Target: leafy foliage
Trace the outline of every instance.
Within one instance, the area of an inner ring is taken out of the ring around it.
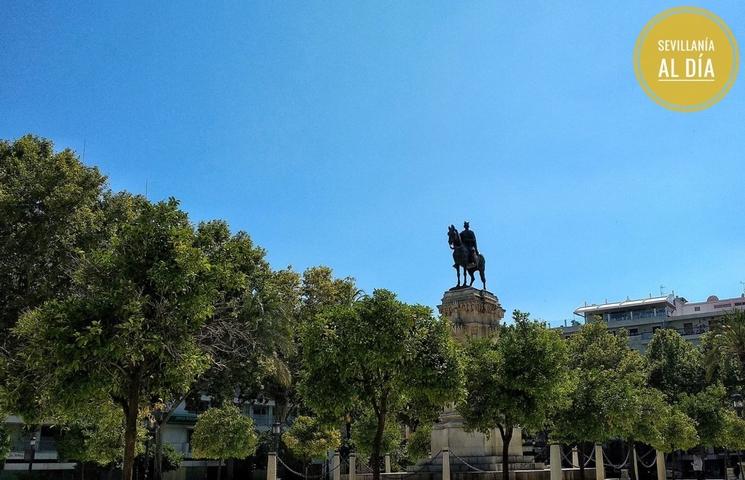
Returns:
[[[258,440],[254,428],[253,420],[249,417],[243,415],[235,405],[229,404],[219,408],[210,408],[199,416],[192,435],[192,453],[194,458],[215,459],[223,460],[230,459],[243,459],[253,454],[258,444]]]
[[[196,334],[212,310],[214,287],[209,280],[209,262],[194,243],[194,230],[175,200],[151,203],[142,197],[121,194],[115,198],[110,213],[115,219],[110,237],[100,246],[83,254],[72,279],[71,293],[63,299],[50,301],[23,316],[13,331],[24,347],[18,357],[42,376],[44,390],[36,397],[41,411],[48,410],[54,403],[72,409],[81,401],[104,394],[123,409],[126,419],[124,469],[124,480],[130,480],[134,461],[137,421],[140,409],[151,405],[152,399],[176,397],[188,389],[195,376],[207,367],[207,357],[196,341]]]
[[[569,339],[569,364],[573,381],[568,393],[569,401],[556,415],[552,436],[572,443],[593,442],[601,443],[613,438],[633,438],[639,411],[644,403],[640,401],[639,395],[644,385],[645,377],[643,361],[638,353],[630,349],[627,338],[622,331],[615,335],[609,332],[603,322],[592,322],[583,326],[578,333]]]
[[[86,463],[93,463],[103,466],[122,461],[124,450],[124,416],[121,409],[109,401],[91,402],[81,404],[76,411],[67,412],[66,418],[60,419],[63,425],[61,431],[56,440],[58,454],[60,458]],[[146,433],[142,427],[138,427],[138,441],[136,447],[136,453],[141,454],[144,450],[143,444]]]
[[[379,462],[386,424],[411,399],[438,405],[454,399],[461,387],[462,373],[455,345],[450,335],[450,325],[445,321],[436,320],[428,308],[404,304],[397,300],[394,294],[385,290],[375,290],[372,296],[366,296],[347,306],[340,305],[323,310],[305,323],[301,330],[302,364],[301,392],[308,405],[324,417],[337,420],[352,412],[372,412],[377,422],[371,448],[371,462],[374,478],[379,478],[380,467]]]
[[[377,418],[373,411],[367,411],[359,415],[355,421],[352,431],[352,441],[355,449],[360,455],[368,457],[372,456],[377,430]],[[401,428],[394,418],[387,418],[385,424],[385,428],[381,440],[380,451],[387,453],[393,452],[402,442]]]
[[[0,465],[2,465],[10,452],[11,448],[11,440],[9,432],[8,432],[5,424],[4,422],[0,424]]]
[[[426,458],[429,456],[431,449],[431,441],[432,425],[422,425],[413,432],[408,440],[407,447],[407,454],[410,460],[414,463],[420,459]]]
[[[287,446],[294,456],[298,458],[307,464],[313,459],[322,459],[326,457],[328,451],[338,449],[341,442],[340,432],[336,429],[322,423],[316,418],[305,416],[299,416],[294,421],[292,425],[289,429],[283,436],[283,442]]]
[[[498,338],[483,338],[471,340],[467,346],[465,356],[466,398],[458,405],[458,410],[466,421],[466,427],[488,434],[491,429],[498,428],[503,440],[503,463],[507,466],[508,449],[514,426],[519,425],[527,430],[537,431],[543,429],[565,393],[567,379],[566,367],[568,359],[566,345],[559,335],[541,323],[530,320],[528,314],[516,310],[513,314],[513,324],[501,327]],[[505,480],[509,479],[509,468],[504,468],[503,475]]]
[[[677,331],[670,329],[659,329],[654,335],[648,346],[645,354],[648,367],[648,385],[661,391],[669,401],[676,401],[681,394],[692,394],[700,391],[705,382],[705,374],[702,354],[692,343],[685,340]]]

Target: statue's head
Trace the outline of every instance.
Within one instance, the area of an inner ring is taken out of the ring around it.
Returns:
[[[464,229],[468,230],[470,226],[470,225],[468,221],[464,221],[463,228],[464,226]]]

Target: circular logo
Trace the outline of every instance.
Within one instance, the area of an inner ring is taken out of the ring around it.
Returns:
[[[657,103],[669,109],[688,112],[706,109],[722,99],[732,86],[737,75],[739,60],[739,50],[734,36],[723,20],[708,10],[695,7],[677,7],[665,11],[657,15],[647,24],[638,37],[634,52],[634,66],[637,79],[646,93]]]

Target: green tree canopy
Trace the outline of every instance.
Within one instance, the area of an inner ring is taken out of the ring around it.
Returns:
[[[191,440],[192,446],[192,454],[194,458],[211,459],[217,459],[221,463],[227,459],[243,459],[253,454],[258,444],[258,440],[254,427],[253,420],[249,417],[241,414],[240,410],[235,405],[227,404],[219,408],[211,408],[200,414],[194,429]],[[221,467],[218,471],[218,480],[220,475]]]
[[[74,408],[77,403],[103,393],[122,408],[126,420],[123,479],[131,480],[134,459],[138,416],[141,408],[151,407],[153,399],[177,397],[189,388],[195,376],[206,368],[208,357],[199,347],[196,334],[212,312],[215,290],[208,274],[210,266],[205,256],[195,244],[195,231],[176,200],[152,203],[140,196],[117,195],[110,214],[115,217],[110,237],[100,246],[83,254],[72,277],[71,293],[64,298],[50,301],[25,315],[13,330],[23,347],[18,357],[42,376],[43,391],[36,397],[43,411],[49,410],[49,402]]]
[[[645,355],[648,373],[648,385],[661,391],[670,402],[674,402],[683,394],[693,394],[699,392],[705,384],[705,373],[703,357],[699,349],[690,342],[686,341],[677,331],[670,329],[659,329],[655,333],[646,350]]]
[[[349,306],[340,305],[323,310],[305,323],[301,332],[302,366],[301,393],[311,408],[327,418],[338,420],[350,412],[368,410],[373,412],[377,422],[371,450],[371,463],[375,480],[379,479],[383,437],[388,420],[400,410],[407,399],[413,398],[439,405],[454,400],[461,388],[462,372],[448,322],[435,319],[428,308],[403,304],[388,290],[375,290],[372,296],[363,297]]]
[[[305,467],[314,459],[325,459],[329,450],[335,450],[339,448],[341,441],[341,436],[338,429],[323,423],[316,418],[305,416],[299,416],[294,421],[292,425],[289,429],[283,436],[283,441],[293,455],[302,461]]]
[[[659,394],[650,398],[658,402],[645,403],[642,398],[645,379],[644,363],[640,355],[629,347],[627,337],[623,331],[613,335],[603,322],[592,322],[585,325],[568,341],[570,374],[572,379],[568,393],[568,400],[554,417],[551,432],[552,438],[576,444],[581,448],[584,443],[601,443],[616,438],[661,440],[660,425],[647,424],[657,413],[655,407],[665,407],[664,402]],[[584,467],[581,463],[582,475],[584,477]]]
[[[566,344],[558,334],[542,323],[530,320],[528,314],[516,310],[513,314],[513,324],[501,327],[498,338],[483,338],[471,340],[466,347],[465,358],[466,398],[458,405],[458,410],[465,420],[467,427],[488,434],[491,429],[498,428],[503,439],[503,475],[505,480],[509,478],[508,448],[516,425],[532,431],[543,430],[556,407],[561,404],[567,381],[567,353]]]

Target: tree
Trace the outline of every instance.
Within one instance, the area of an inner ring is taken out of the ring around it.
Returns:
[[[35,307],[52,298],[62,298],[67,290],[70,274],[75,267],[77,253],[96,245],[99,239],[102,221],[102,204],[107,193],[106,178],[96,168],[83,165],[73,151],[67,149],[55,153],[53,143],[49,140],[27,134],[13,142],[0,141],[0,254],[0,333],[16,324],[22,312]]]
[[[696,394],[682,394],[679,403],[680,409],[695,421],[700,444],[707,447],[717,447],[726,446],[727,437],[728,419],[726,403],[728,399],[724,387],[719,384],[709,386]]]
[[[705,383],[705,372],[702,354],[692,343],[685,340],[677,331],[670,329],[659,329],[654,335],[645,352],[648,374],[647,384],[661,391],[670,402],[675,402],[682,393],[693,394],[701,390]]]
[[[55,152],[51,140],[30,135],[26,135],[14,141],[0,141],[0,409],[5,408],[11,411],[30,410],[34,407],[25,401],[35,397],[33,389],[40,382],[15,354],[20,345],[17,338],[11,341],[9,332],[23,313],[41,305],[47,300],[63,298],[69,291],[70,277],[75,269],[81,252],[88,250],[99,243],[107,231],[103,208],[109,195],[105,177],[95,168],[84,165],[71,149]]]
[[[5,460],[10,452],[11,448],[11,441],[9,433],[8,434],[4,421],[0,425],[0,468],[4,467]]]
[[[373,411],[369,410],[359,413],[354,422],[354,427],[352,430],[352,445],[354,445],[355,451],[364,457],[371,458],[373,452],[377,431],[377,418]],[[390,417],[386,419],[385,426],[380,442],[380,452],[385,453],[389,453],[395,450],[402,442],[401,428],[394,418]]]
[[[642,358],[638,353],[630,349],[626,335],[622,332],[613,335],[602,322],[592,322],[583,326],[568,342],[570,375],[572,379],[567,390],[568,402],[553,416],[552,437],[570,443],[575,443],[581,448],[584,443],[602,443],[614,438],[628,439],[637,436],[652,435],[648,432],[635,432],[638,428],[637,418],[645,403],[639,399],[646,375]],[[584,463],[580,462],[581,476],[584,477]]]
[[[337,429],[324,424],[316,418],[305,416],[299,416],[294,421],[292,425],[283,437],[283,441],[293,455],[303,462],[305,476],[307,477],[308,473],[308,466],[313,459],[321,458],[325,459],[329,450],[335,450],[339,448],[341,440],[340,434]]]
[[[515,310],[513,314],[513,324],[500,327],[498,338],[483,338],[471,340],[466,347],[465,358],[465,386],[467,395],[457,408],[464,419],[466,427],[487,434],[494,428],[498,428],[503,442],[503,479],[509,480],[509,445],[516,425],[535,431],[543,430],[555,409],[560,405],[567,380],[567,352],[566,345],[557,332],[553,331],[541,323],[530,320],[528,314]]]
[[[380,459],[384,434],[387,422],[402,406],[407,398],[416,398],[440,405],[455,399],[461,389],[462,373],[455,346],[450,335],[450,325],[447,321],[434,319],[429,308],[401,303],[389,290],[375,290],[372,296],[365,296],[348,306],[338,305],[321,311],[301,327],[302,369],[300,391],[307,404],[326,419],[339,420],[351,411],[366,410],[373,412],[376,423],[371,449],[370,462],[375,480],[380,478]]]
[[[57,450],[59,458],[80,462],[82,470],[85,463],[92,463],[103,466],[122,461],[124,452],[124,417],[121,409],[108,399],[93,400],[80,404],[76,411],[64,412],[64,416],[54,419],[62,425],[56,439]],[[144,450],[144,438],[146,434],[143,428],[139,426],[137,436],[136,454],[141,454]]]
[[[253,454],[258,444],[258,440],[254,428],[253,420],[249,417],[242,415],[240,411],[235,405],[228,404],[219,408],[210,408],[199,416],[192,435],[192,453],[194,458],[214,459],[219,460],[218,471],[218,480],[220,479],[223,461],[227,459],[243,459]]]
[[[734,310],[727,313],[713,329],[702,337],[701,347],[703,352],[708,381],[721,381],[731,393],[743,393],[743,383],[745,383],[745,311],[739,310]]]
[[[74,408],[76,403],[103,393],[122,409],[125,419],[123,480],[131,480],[134,463],[138,416],[141,408],[151,408],[154,399],[178,397],[188,389],[195,376],[207,367],[207,356],[197,345],[196,334],[211,311],[215,293],[208,276],[210,264],[195,244],[194,229],[174,199],[153,204],[142,197],[119,194],[113,203],[109,215],[113,216],[111,234],[103,244],[83,254],[72,277],[71,292],[64,298],[49,301],[23,316],[13,332],[24,347],[19,353],[20,360],[40,374],[44,391],[37,398],[37,403],[51,402]]]

